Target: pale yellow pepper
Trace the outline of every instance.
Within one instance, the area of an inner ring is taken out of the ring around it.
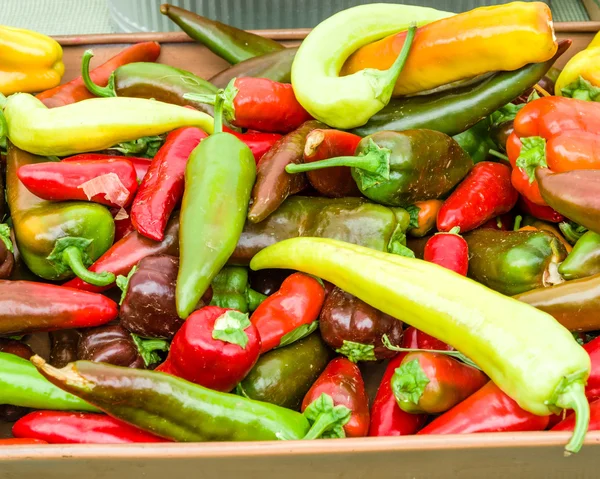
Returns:
[[[590,101],[600,101],[600,31],[584,51],[583,50],[572,57],[565,66],[558,78],[555,85],[555,95],[569,97]]]

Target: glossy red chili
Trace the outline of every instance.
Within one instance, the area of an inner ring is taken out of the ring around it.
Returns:
[[[453,347],[430,335],[411,326],[404,331],[404,343],[410,345],[402,345],[406,348],[451,351],[455,349]]]
[[[110,159],[121,160],[126,159],[132,163],[135,169],[138,185],[142,181],[151,164],[151,160],[147,158],[127,156],[101,154],[95,153],[85,153],[61,159],[61,162],[86,162],[88,161],[93,162],[103,160],[112,160]]]
[[[131,208],[131,220],[134,227],[141,235],[161,242],[164,237],[164,230],[174,208],[183,196],[185,170],[188,158],[200,141],[208,136],[205,132],[198,128],[192,127],[185,127],[172,131],[166,138],[165,142],[151,162],[147,173],[143,179]]]
[[[119,241],[124,237],[134,230],[133,223],[132,225],[130,211],[126,208],[127,209],[115,208],[111,208],[110,211],[113,217],[115,225],[115,232],[113,244]]]
[[[586,385],[586,395],[589,400],[600,398],[600,336],[588,342],[583,347],[589,354],[591,362],[591,372]]]
[[[518,206],[523,213],[534,217],[544,221],[555,223],[559,223],[566,220],[566,218],[549,206],[545,206],[536,204],[531,201],[521,194],[518,202]]]
[[[261,347],[261,340],[258,330],[249,320],[247,314],[214,306],[207,306],[190,314],[173,339],[168,357],[156,370],[174,375],[203,386],[218,391],[229,392],[247,375],[258,359]]]
[[[468,245],[465,239],[456,232],[452,231],[445,233],[440,233],[436,234],[429,239],[425,246],[423,259],[444,267],[462,275],[466,277],[468,269]]]
[[[600,398],[590,402],[590,418],[589,422],[588,431],[600,431]],[[575,413],[571,412],[561,421],[551,428],[552,431],[573,431],[575,426]]]
[[[282,135],[275,133],[266,133],[255,131],[248,131],[244,133],[240,133],[232,130],[224,126],[223,129],[237,137],[249,147],[253,154],[257,164],[261,161],[262,157],[268,152],[275,143],[282,138]]]

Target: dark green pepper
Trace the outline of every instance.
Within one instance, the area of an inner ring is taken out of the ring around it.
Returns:
[[[496,147],[490,138],[490,130],[489,121],[487,118],[482,120],[467,130],[454,136],[453,138],[470,156],[474,163],[477,163],[486,160],[489,154],[489,150]]]
[[[579,239],[565,260],[560,265],[558,269],[559,273],[567,280],[572,280],[591,276],[600,273],[600,234],[590,231],[588,231]]]
[[[229,309],[234,309],[244,313],[255,310],[267,296],[253,290],[248,283],[248,277],[249,273],[247,268],[238,266],[227,266],[222,269],[212,282],[212,299],[210,304],[216,306]]]
[[[285,167],[288,173],[297,173],[332,167],[342,166],[351,167],[352,176],[361,192],[368,198],[378,203],[393,206],[409,206],[419,201],[439,198],[446,194],[464,178],[473,165],[472,160],[456,141],[443,133],[431,130],[408,130],[403,132],[382,131],[364,138],[357,146],[356,156],[334,158],[303,164],[291,164]]]
[[[565,246],[551,233],[544,231],[504,231],[492,229],[479,229],[464,235],[469,247],[469,265],[468,276],[490,288],[507,295],[514,295],[561,281],[557,272],[557,266],[566,256]]]
[[[255,366],[237,388],[237,393],[248,398],[266,402],[291,409],[299,410],[303,399],[310,388],[325,368],[334,354],[323,341],[318,333],[314,333],[309,336],[290,345],[282,348],[273,350],[261,356]]]

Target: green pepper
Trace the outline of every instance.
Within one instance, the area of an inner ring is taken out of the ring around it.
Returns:
[[[588,231],[579,239],[565,260],[559,265],[558,272],[567,280],[579,279],[600,273],[600,234],[590,231]]]
[[[97,408],[55,386],[44,378],[29,361],[12,354],[0,352],[0,404],[6,404],[37,409],[60,410],[74,410],[98,412]]]
[[[185,187],[180,216],[180,266],[177,280],[176,293],[177,312],[183,320],[191,313],[218,273],[223,267],[233,252],[242,232],[246,218],[251,191],[256,177],[256,164],[251,150],[240,140],[233,135],[222,131],[222,120],[223,98],[218,94],[215,106],[215,133],[202,141],[192,152],[187,162],[185,173]]]
[[[470,156],[474,163],[478,163],[487,159],[490,149],[497,147],[490,138],[490,130],[489,121],[487,118],[482,120],[467,130],[452,137]]]
[[[556,271],[559,263],[566,257],[566,250],[560,241],[551,233],[544,231],[504,231],[492,229],[479,229],[469,233],[464,236],[469,248],[469,265],[468,276],[494,290],[507,295],[514,295],[560,281]]]
[[[229,309],[234,309],[244,313],[255,310],[266,297],[266,296],[252,289],[248,283],[248,272],[247,268],[236,266],[227,266],[222,269],[212,281],[212,299],[210,304],[216,306]]]
[[[331,167],[344,166],[351,167],[352,176],[361,192],[371,200],[384,205],[406,207],[418,201],[440,198],[447,193],[463,179],[473,165],[472,160],[456,141],[443,133],[431,130],[408,130],[403,132],[384,131],[376,133],[362,139],[356,149],[356,156],[334,158],[302,164],[291,164],[285,167],[288,173],[297,173]]]
[[[497,386],[526,410],[537,415],[545,416],[563,409],[575,409],[576,417],[575,431],[566,448],[567,452],[576,452],[581,448],[589,422],[589,407],[584,388],[591,369],[590,356],[575,340],[570,332],[549,315],[526,304],[495,292],[476,282],[429,262],[385,253],[331,239],[315,238],[294,238],[273,245],[257,254],[251,262],[251,269],[284,268],[312,274],[332,283],[376,308],[454,347],[478,365]]]
[[[369,247],[377,250],[400,253],[406,249],[406,231],[410,222],[410,216],[407,211],[401,208],[390,208],[371,203],[364,199],[351,197],[338,199],[314,197],[291,196],[277,210],[260,223],[246,223],[234,252],[229,260],[229,264],[247,265],[255,254],[270,245],[289,238],[300,236],[311,236],[333,238]]]
[[[85,202],[54,202],[42,200],[30,193],[18,179],[17,171],[21,166],[43,162],[48,160],[25,152],[10,144],[7,156],[7,196],[12,218],[18,249],[22,258],[31,271],[42,278],[50,280],[62,280],[71,278],[76,275],[88,283],[100,286],[110,285],[115,279],[112,273],[92,273],[86,269],[113,244],[115,226],[110,212],[102,205]]]
[[[238,386],[236,392],[240,395],[250,399],[262,401],[295,410],[299,410],[303,399],[310,388],[333,357],[333,353],[322,340],[319,333],[314,333],[309,336],[284,347],[272,350],[261,356],[252,370]]]

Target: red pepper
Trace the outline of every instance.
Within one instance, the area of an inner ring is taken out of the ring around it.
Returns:
[[[266,78],[243,77],[233,79],[226,88],[216,95],[189,94],[183,97],[200,102],[214,104],[218,95],[222,96],[224,100],[223,114],[228,122],[238,127],[266,132],[287,133],[293,131],[306,121],[311,120],[311,116],[300,104],[296,98],[291,84],[280,83]]]
[[[128,47],[100,66],[89,72],[93,82],[101,86],[106,86],[110,76],[115,69],[122,65],[135,62],[154,62],[160,54],[160,45],[156,42],[143,42]],[[48,108],[58,107],[95,97],[85,86],[82,77],[80,76],[70,82],[45,91],[37,95],[37,98],[43,102]]]
[[[314,401],[318,399],[323,393],[329,395],[333,400],[335,406],[342,405],[348,408],[352,412],[350,420],[343,427],[347,437],[363,437],[367,435],[369,428],[369,403],[360,369],[353,363],[344,357],[338,357],[330,362],[310,389],[304,398],[301,409],[302,413]]]
[[[361,137],[344,131],[329,129],[317,129],[310,132],[306,139],[303,160],[306,163],[342,156],[354,156],[357,145],[362,139]],[[335,167],[307,172],[308,180],[315,189],[325,196],[337,198],[352,196],[362,196],[352,176],[350,167]]]
[[[566,218],[549,206],[538,205],[532,202],[521,194],[518,203],[519,207],[523,213],[547,222],[558,223],[565,221]]]
[[[143,235],[157,241],[162,241],[166,224],[174,208],[183,196],[185,170],[188,158],[200,141],[208,136],[205,132],[198,128],[190,127],[184,127],[173,131],[167,136],[164,144],[159,150],[151,162],[149,169],[140,186],[131,209],[131,220],[136,230]]]
[[[453,347],[426,333],[411,326],[404,331],[404,343],[402,347],[406,348],[415,349],[442,350],[447,351],[455,350]]]
[[[400,408],[409,413],[415,414],[419,413],[436,414],[446,411],[468,397],[487,383],[488,379],[485,374],[476,368],[440,353],[420,351],[408,353],[402,361],[400,367],[396,369],[391,381],[391,386]]]
[[[591,362],[591,373],[587,381],[586,388],[586,395],[589,400],[600,398],[600,336],[588,342],[583,347],[589,354]]]
[[[115,225],[115,232],[113,244],[119,241],[124,237],[134,230],[131,220],[130,211],[119,208],[111,208],[110,211],[114,219],[118,214],[120,218],[114,221]],[[120,215],[122,211],[125,211],[126,217]]]
[[[26,165],[19,168],[17,172],[19,179],[29,191],[40,198],[53,201],[81,200],[94,202],[114,207],[124,207],[131,202],[138,187],[134,165],[126,158],[115,159],[77,162],[73,161],[65,162],[49,162]]]
[[[305,336],[316,329],[318,323],[316,322],[325,300],[325,291],[323,286],[313,277],[300,273],[294,273],[284,280],[279,290],[261,303],[251,316],[251,321],[258,330],[262,343],[261,354],[279,346],[287,345]]]
[[[253,153],[256,163],[258,164],[262,158],[271,148],[276,142],[282,138],[282,135],[275,133],[265,133],[253,130],[249,130],[244,133],[242,133],[232,130],[224,125],[222,130],[235,136],[247,145]]]
[[[425,246],[423,259],[444,267],[462,275],[466,277],[468,269],[468,245],[462,236],[458,235],[458,226],[455,230],[451,230],[447,233],[440,233],[436,234],[429,239]]]
[[[588,431],[600,431],[600,398],[590,402],[590,418],[589,422]],[[566,417],[566,418],[551,428],[552,431],[573,431],[575,424],[575,413],[571,411]]]
[[[258,359],[261,347],[261,340],[258,330],[249,320],[247,314],[214,306],[206,306],[190,315],[173,339],[167,359],[155,370],[176,376],[217,391],[229,392],[247,375]]]
[[[164,238],[160,243],[140,235],[137,231],[133,231],[116,243],[88,268],[91,272],[99,272],[106,271],[114,274],[127,276],[131,270],[139,261],[147,256],[159,254],[166,254],[179,257],[179,215],[175,214],[169,221],[166,228]],[[73,278],[62,286],[93,292],[101,292],[110,289],[113,285],[102,287],[94,286],[78,278]]]
[[[109,155],[93,153],[85,153],[61,159],[61,162],[92,162],[104,160],[109,160],[113,159],[118,160],[129,160],[133,165],[136,172],[137,182],[141,183],[151,164],[151,160],[147,158],[135,157],[127,156],[127,157],[116,155]]]
[[[458,226],[463,234],[480,226],[493,217],[507,213],[515,206],[519,195],[511,183],[511,169],[506,165],[499,163],[485,161],[477,164],[443,204],[437,216],[437,227],[439,231],[446,232]]]
[[[484,386],[466,399],[435,419],[418,433],[419,435],[434,434],[461,434],[485,432],[502,432],[535,431],[543,430],[548,426],[549,416],[538,416],[522,409],[516,402],[498,388],[491,380]]]
[[[21,445],[21,446],[26,445],[35,445],[48,444],[47,442],[39,439],[25,438],[8,438],[6,439],[0,439],[0,446]]]
[[[13,425],[12,432],[16,438],[34,438],[52,444],[105,444],[169,442],[168,440],[161,438],[106,415],[90,413],[81,413],[58,411],[36,411],[28,414],[19,420]]]

